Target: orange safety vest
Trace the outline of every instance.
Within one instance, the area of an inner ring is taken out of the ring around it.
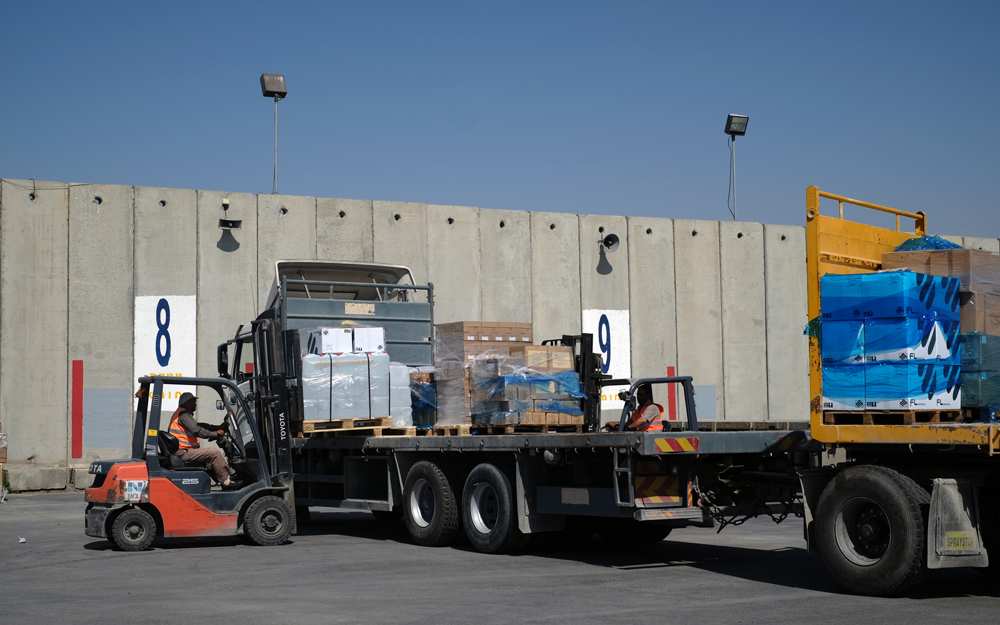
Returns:
[[[662,431],[663,427],[662,418],[664,410],[661,405],[654,402],[647,402],[634,410],[629,421],[629,426],[636,427],[638,431]],[[658,413],[656,417],[648,422],[644,421],[643,414],[649,406],[654,406],[658,409]]]
[[[181,412],[179,408],[173,414],[169,423],[169,433],[173,435],[178,441],[180,450],[195,448],[199,447],[197,436],[190,433],[184,428],[180,421],[180,416]]]

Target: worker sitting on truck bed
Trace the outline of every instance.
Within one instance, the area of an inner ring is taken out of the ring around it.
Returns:
[[[664,411],[662,406],[653,401],[652,386],[648,384],[642,384],[636,390],[636,399],[637,407],[633,410],[625,429],[632,431],[662,431],[663,427],[662,417]]]
[[[185,392],[180,396],[178,409],[172,414],[169,424],[169,433],[173,435],[179,443],[176,455],[187,465],[198,466],[206,466],[216,481],[225,489],[232,485],[229,468],[225,455],[219,447],[201,447],[197,439],[217,440],[224,434],[224,430],[220,428],[213,430],[195,420],[194,413],[197,408],[197,398],[189,392]]]

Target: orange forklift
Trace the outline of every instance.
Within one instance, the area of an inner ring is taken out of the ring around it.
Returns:
[[[283,419],[284,411],[251,411],[246,396],[233,381],[219,378],[143,377],[140,381],[139,399],[134,422],[131,459],[104,460],[91,463],[90,472],[95,476],[92,486],[86,490],[85,532],[88,536],[105,538],[123,551],[145,550],[158,538],[237,535],[242,533],[255,545],[276,545],[285,543],[296,528],[294,499],[290,468],[288,428],[282,423],[266,424],[267,434],[274,434],[275,445],[266,445],[252,414],[276,414]],[[160,428],[164,387],[194,387],[203,395],[213,391],[218,395],[217,408],[224,411],[223,434],[217,442],[241,486],[235,490],[223,490],[212,486],[209,475],[203,467],[187,466],[176,456],[178,441],[165,429]],[[267,393],[250,393],[249,402],[275,402]]]

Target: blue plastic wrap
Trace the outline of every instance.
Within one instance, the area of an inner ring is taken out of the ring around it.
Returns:
[[[910,410],[957,409],[961,407],[960,366],[907,362],[903,363],[870,363],[862,365],[832,365],[823,367],[823,390],[822,405],[825,410]]]
[[[894,249],[897,251],[917,251],[936,250],[961,249],[961,246],[957,244],[935,235],[929,235],[908,239]]]
[[[962,345],[959,337],[960,323],[956,320],[943,320],[927,318],[875,318],[864,321],[863,344],[866,362],[931,361],[936,364],[960,364]]]
[[[959,320],[959,293],[960,281],[956,278],[926,275],[910,271],[888,271],[882,272],[855,274],[828,274],[821,277],[820,299],[823,320],[852,320],[880,317],[905,317]]]

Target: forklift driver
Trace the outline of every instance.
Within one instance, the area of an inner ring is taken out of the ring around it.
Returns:
[[[197,408],[197,398],[189,392],[183,392],[180,398],[177,410],[172,414],[169,424],[169,433],[175,437],[179,444],[176,454],[186,465],[207,467],[214,478],[225,490],[233,485],[230,476],[230,471],[225,454],[219,447],[201,447],[197,439],[218,440],[226,432],[221,428],[213,430],[195,420],[194,413]]]
[[[662,417],[664,412],[663,407],[653,401],[652,385],[648,384],[642,384],[636,390],[636,402],[638,406],[633,410],[625,429],[632,431],[661,431],[663,427]]]

